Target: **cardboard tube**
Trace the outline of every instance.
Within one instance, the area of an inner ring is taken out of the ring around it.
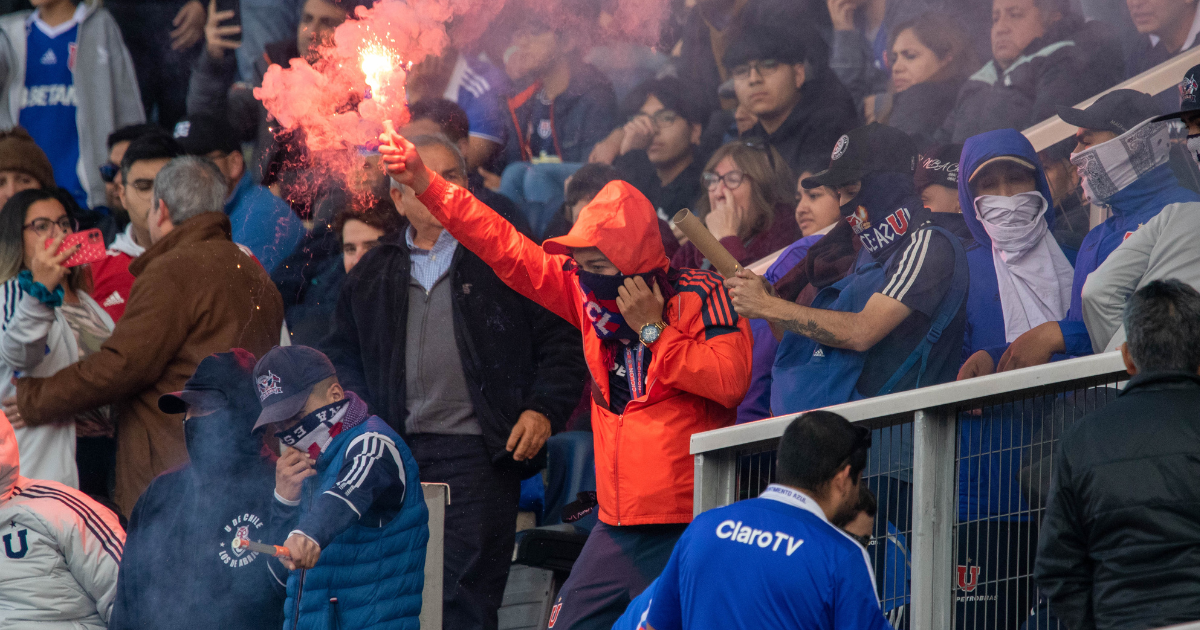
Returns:
[[[719,273],[727,278],[734,277],[742,267],[723,245],[718,241],[698,218],[685,208],[676,214],[673,218],[673,223],[692,242]]]

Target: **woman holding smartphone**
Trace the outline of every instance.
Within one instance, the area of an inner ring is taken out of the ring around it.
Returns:
[[[92,281],[88,265],[66,267],[67,260],[81,248],[78,244],[59,249],[73,230],[73,220],[67,208],[75,206],[72,197],[60,189],[31,189],[15,194],[0,209],[0,316],[0,397],[4,402],[4,411],[16,431],[23,477],[58,481],[73,487],[81,487],[76,461],[77,435],[89,451],[113,435],[108,407],[84,413],[68,422],[27,427],[15,406],[16,379],[24,376],[47,377],[97,351],[113,330],[113,320],[87,293]],[[83,491],[107,496],[105,473]]]

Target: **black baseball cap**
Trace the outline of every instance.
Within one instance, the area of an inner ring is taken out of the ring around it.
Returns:
[[[1200,110],[1200,64],[1190,68],[1185,74],[1182,81],[1178,86],[1181,99],[1181,107],[1180,111],[1158,117],[1153,120],[1157,122],[1170,119],[1180,118],[1186,113]]]
[[[229,404],[230,394],[236,394],[239,389],[248,389],[253,376],[256,359],[252,353],[240,348],[235,348],[228,352],[211,354],[200,362],[191,378],[185,384],[183,390],[160,396],[157,403],[160,410],[168,414],[178,414],[185,413],[189,407],[195,406],[208,410],[214,410]]]
[[[836,187],[861,179],[865,174],[873,172],[892,172],[913,174],[915,168],[917,153],[915,145],[910,137],[901,130],[877,123],[872,123],[853,130],[842,136],[834,146],[829,167],[801,181],[802,188],[810,189],[822,186]]]
[[[1119,135],[1123,134],[1144,121],[1160,114],[1161,110],[1150,95],[1136,90],[1121,89],[1106,93],[1085,109],[1080,109],[1063,105],[1058,106],[1057,110],[1060,118],[1066,123],[1084,129],[1110,131]]]
[[[935,184],[954,189],[958,188],[959,166],[963,144],[946,144],[933,146],[918,156],[916,169],[914,175],[914,188],[918,193],[928,186]]]
[[[236,134],[229,122],[221,118],[208,116],[194,116],[178,122],[174,128],[173,137],[188,155],[204,156],[215,151],[230,153],[241,149]]]
[[[314,385],[328,378],[336,376],[336,372],[330,360],[320,351],[306,346],[295,345],[291,346],[276,346],[260,359],[254,369],[254,382],[262,411],[252,431],[269,424],[284,421],[294,417],[303,409]]]

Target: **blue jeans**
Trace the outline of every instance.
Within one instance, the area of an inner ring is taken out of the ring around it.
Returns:
[[[582,167],[583,163],[547,163],[535,164],[528,162],[517,162],[506,167],[502,174],[500,192],[517,204],[529,221],[534,237],[539,240],[542,238],[555,213],[561,208],[564,200],[564,188],[566,180],[577,170]]]

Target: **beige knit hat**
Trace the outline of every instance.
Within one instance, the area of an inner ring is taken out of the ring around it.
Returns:
[[[43,189],[54,189],[56,185],[52,166],[47,156],[25,129],[17,126],[7,131],[0,132],[0,171],[18,171],[26,173],[38,180]]]

